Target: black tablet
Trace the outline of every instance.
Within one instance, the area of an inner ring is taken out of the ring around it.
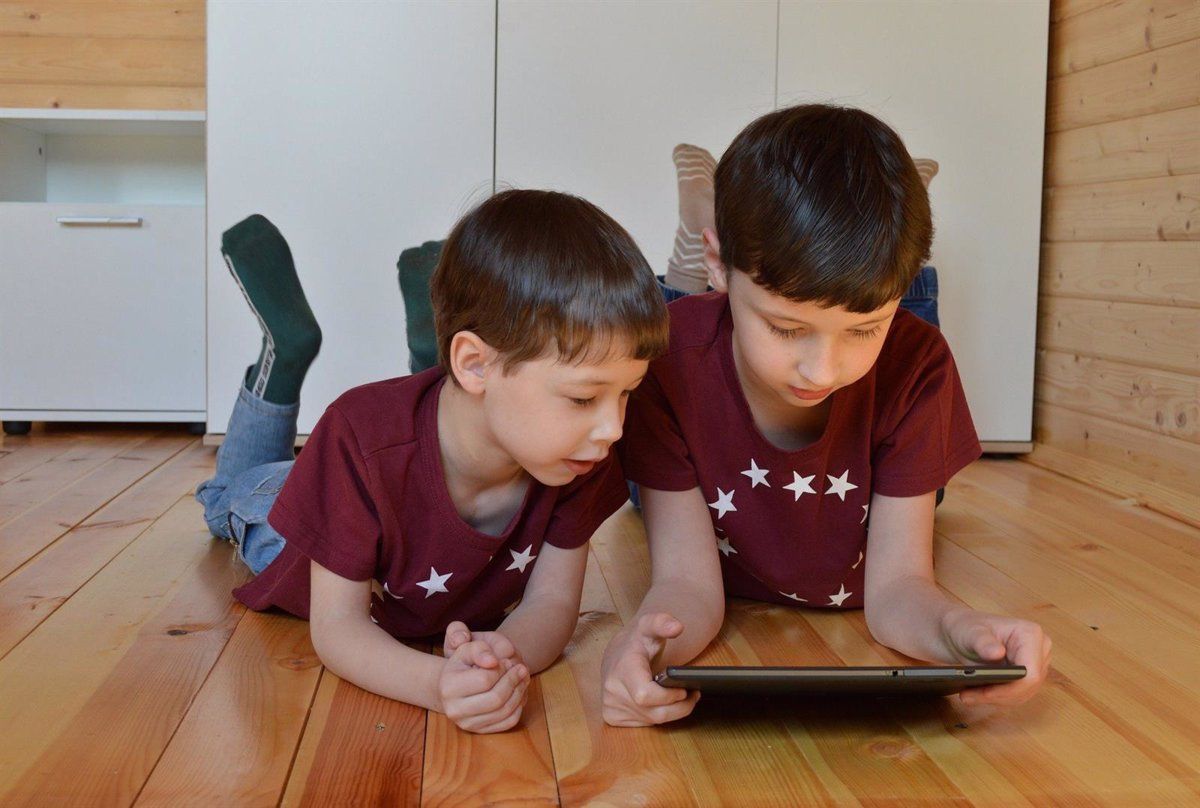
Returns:
[[[970,666],[797,667],[760,667],[688,666],[670,667],[656,676],[655,681],[663,687],[678,687],[710,693],[731,693],[749,695],[760,693],[783,694],[810,694],[855,693],[882,695],[927,694],[950,694],[971,687],[1016,681],[1026,676],[1026,667],[1013,665],[978,665]]]

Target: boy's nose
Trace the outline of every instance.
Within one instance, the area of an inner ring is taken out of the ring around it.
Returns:
[[[610,412],[605,412],[594,426],[591,437],[594,441],[606,443],[610,445],[619,440],[623,433],[621,413],[619,409],[614,409]]]
[[[810,384],[812,389],[825,389],[833,386],[837,378],[837,361],[833,351],[827,348],[822,348],[799,365],[798,369],[803,378]]]

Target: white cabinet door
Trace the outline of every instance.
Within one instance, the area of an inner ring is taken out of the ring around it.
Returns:
[[[960,369],[978,431],[984,441],[1030,441],[1031,434],[1047,52],[1048,0],[929,0],[921,2],[878,0],[851,3],[781,0],[779,40],[779,105],[828,100],[865,108],[895,127],[913,155],[936,159],[942,167],[930,190],[936,230],[932,263],[938,268],[941,288],[940,316]]]
[[[404,248],[445,236],[456,217],[492,191],[495,15],[492,0],[468,0],[451,3],[301,1],[282,3],[211,0],[208,4],[208,431],[223,432],[246,366],[256,359],[261,333],[228,273],[219,251],[221,232],[249,214],[259,212],[275,222],[289,242],[310,304],[324,332],[324,346],[305,383],[299,429],[307,433],[330,401],[352,386],[409,372],[402,303],[394,263]]]
[[[0,274],[4,287],[0,300],[0,409],[91,413],[87,420],[106,411],[144,411],[194,413],[204,410],[204,284],[203,253],[204,212],[201,206],[40,203],[0,203]],[[140,226],[109,226],[98,222],[112,218],[140,219]],[[64,216],[78,221],[72,225],[58,222]]]
[[[677,142],[692,142],[719,155],[747,122],[773,108],[777,5],[774,0],[737,2],[558,2],[554,0],[499,0],[497,71],[497,186],[547,187],[576,193],[599,205],[629,230],[657,272],[662,273],[672,248],[677,217],[676,184],[671,152]]]

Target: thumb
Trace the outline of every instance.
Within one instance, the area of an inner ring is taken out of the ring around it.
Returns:
[[[639,621],[638,630],[647,649],[652,655],[660,652],[667,640],[677,637],[684,631],[684,625],[667,612],[645,614]]]
[[[452,652],[456,650],[461,646],[470,641],[471,637],[471,633],[466,624],[461,621],[452,621],[447,627],[445,632],[444,649],[448,652]]]
[[[983,624],[977,624],[970,629],[966,639],[966,648],[968,655],[982,661],[995,661],[1003,659],[1006,655],[1006,649],[1004,644],[989,625]]]
[[[487,643],[480,641],[472,641],[459,646],[454,653],[453,658],[468,665],[480,668],[492,669],[498,667],[500,663]]]

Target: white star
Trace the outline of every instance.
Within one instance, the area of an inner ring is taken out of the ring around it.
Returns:
[[[506,571],[513,570],[517,570],[521,573],[524,573],[526,567],[537,555],[531,555],[532,545],[530,545],[520,553],[510,549],[509,551],[513,558],[512,562],[506,569]]]
[[[727,557],[731,554],[737,554],[738,551],[733,547],[727,537],[719,537],[717,541],[717,545],[720,552],[721,552]]]
[[[796,593],[786,593],[781,591],[780,594],[788,598],[798,602],[807,602],[807,600],[798,596]]]
[[[830,596],[830,602],[828,605],[841,607],[843,603],[854,592],[846,592],[844,588],[844,583],[839,587],[839,592]]]
[[[803,493],[816,493],[810,484],[815,477],[815,475],[803,477],[797,472],[793,471],[793,483],[783,486],[784,489],[793,491],[794,495],[794,501],[798,501]]]
[[[826,475],[831,487],[824,493],[827,495],[832,493],[838,495],[840,499],[844,502],[846,493],[858,486],[847,481],[848,469],[839,477],[835,477],[831,475]]]
[[[858,558],[854,565],[852,565],[852,569],[856,569],[863,560],[864,556],[863,552],[860,551]]]
[[[521,601],[522,600],[518,599],[504,609],[503,612],[506,616],[510,614],[520,605]]]
[[[718,487],[717,490],[717,501],[708,504],[709,507],[718,511],[718,519],[722,518],[726,513],[732,511],[736,513],[737,509],[733,504],[733,498],[735,491],[725,492]]]
[[[868,517],[869,504],[861,506],[864,512],[862,519],[860,520],[860,524],[865,523]]]
[[[388,583],[384,582],[383,586],[383,590],[386,594],[395,599],[401,599],[404,597],[393,594],[388,587]]]
[[[751,479],[752,483],[752,489],[757,487],[758,483],[770,488],[770,486],[766,479],[769,470],[757,467],[756,461],[751,458],[751,465],[750,469],[740,472]]]
[[[448,593],[445,583],[454,573],[449,573],[442,575],[437,572],[435,568],[431,567],[430,577],[426,580],[416,584],[426,590],[426,598],[438,593]]]

